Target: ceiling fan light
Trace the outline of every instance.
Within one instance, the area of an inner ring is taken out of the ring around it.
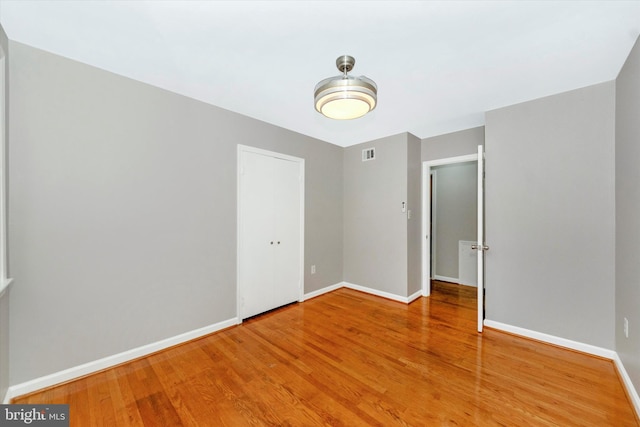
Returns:
[[[325,79],[318,83],[315,88],[314,97],[315,109],[326,117],[339,120],[349,120],[361,117],[376,108],[377,102],[377,86],[374,81],[364,76],[356,77],[347,76],[347,72],[352,69],[355,61],[352,57],[344,55],[338,58],[336,64],[339,70],[345,73],[342,75]]]
[[[327,117],[339,120],[348,120],[361,117],[368,113],[371,109],[370,104],[362,99],[350,98],[341,98],[328,101],[321,107],[320,112]]]

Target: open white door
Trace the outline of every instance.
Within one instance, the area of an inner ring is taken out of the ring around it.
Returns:
[[[431,199],[432,195],[431,180],[431,168],[429,162],[423,162],[422,171],[422,234],[424,238],[422,242],[422,296],[426,297],[431,295],[431,245],[430,241],[431,227]]]
[[[477,244],[471,247],[477,250],[477,320],[478,318],[477,328],[478,332],[483,332],[484,308],[484,276],[485,258],[484,253],[490,248],[485,245],[484,226],[484,149],[482,145],[478,145],[477,190]]]

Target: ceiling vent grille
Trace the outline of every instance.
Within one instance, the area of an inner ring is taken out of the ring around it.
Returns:
[[[369,148],[367,149],[363,149],[362,152],[362,160],[363,162],[366,161],[374,160],[375,158],[375,148]]]

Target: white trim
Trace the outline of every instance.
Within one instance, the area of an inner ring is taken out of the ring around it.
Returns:
[[[477,248],[476,252],[477,262],[476,282],[477,288],[477,329],[480,334],[483,330],[483,323],[485,316],[484,310],[485,302],[484,292],[485,286],[485,244],[486,238],[485,234],[484,207],[484,179],[485,175],[484,171],[485,167],[484,156],[484,145],[478,145],[478,158],[476,163],[477,167],[477,211],[476,215],[477,221]]]
[[[477,161],[478,157],[477,153],[473,153],[475,154],[471,154],[460,156],[446,158],[433,160],[427,160],[422,163],[426,164],[431,167],[459,163]]]
[[[219,331],[241,323],[237,317],[185,333],[156,342],[93,361],[9,387],[2,403],[7,404],[15,397],[53,386],[113,367],[148,355]],[[304,301],[341,288],[347,288],[408,304],[421,296],[421,291],[405,297],[345,282],[341,282],[304,295]]]
[[[486,319],[484,321],[484,326],[498,330],[529,338],[547,343],[593,355],[613,360],[615,359],[616,355],[615,351],[563,338],[502,323]]]
[[[13,279],[11,278],[4,278],[6,279],[2,279],[0,283],[0,298],[4,295],[10,284],[12,283]]]
[[[617,353],[615,353],[613,360],[616,367],[619,373],[625,387],[627,391],[628,395],[631,400],[637,415],[640,419],[640,397],[631,380],[626,370],[622,361]]]
[[[434,274],[434,279],[437,280],[454,283],[458,284],[460,283],[459,278],[454,278],[445,276],[435,275]]]
[[[305,213],[305,189],[306,185],[305,162],[305,158],[290,157],[300,164],[299,190],[300,202],[299,210],[300,208],[299,251],[300,260],[299,271],[299,294],[298,301],[300,302],[304,301],[304,289],[305,267],[305,254],[304,250],[305,246],[305,226],[306,222]]]
[[[477,161],[478,159],[478,153],[434,160],[427,160],[422,162],[422,189],[421,193],[422,205],[422,241],[421,258],[422,270],[421,274],[422,292],[423,296],[430,296],[430,280],[432,272],[430,270],[430,264],[427,256],[430,252],[427,245],[429,241],[428,234],[428,221],[431,216],[431,207],[430,203],[431,195],[429,189],[429,179],[432,167],[450,164]]]
[[[304,159],[302,158],[289,155],[277,152],[241,144],[237,144],[238,152],[242,151],[249,152],[282,159],[295,162],[300,162],[304,163]]]
[[[421,197],[422,207],[421,230],[421,280],[422,296],[427,297],[430,295],[430,282],[431,274],[430,261],[426,258],[430,257],[429,240],[430,236],[429,225],[428,219],[431,219],[431,207],[430,202],[431,198],[430,183],[430,167],[423,161],[422,168]]]
[[[438,207],[438,192],[436,191],[438,183],[438,169],[429,168],[430,178],[431,183],[429,187],[432,192],[430,196],[430,215],[431,223],[429,228],[431,233],[430,250],[430,254],[431,258],[430,263],[430,278],[437,278],[437,268],[438,258],[436,249],[438,246],[438,237],[437,228],[433,225],[437,225],[438,217],[437,213]]]
[[[305,301],[333,291],[341,288],[344,287],[344,284],[345,283],[341,282],[336,284],[305,294],[304,293],[303,301]]]
[[[420,290],[407,297],[397,295],[354,284],[347,282],[341,282],[307,294],[306,293],[304,299],[305,301],[341,288],[351,289],[392,300],[402,302],[408,304],[422,296],[422,291]]]
[[[236,313],[237,325],[242,323],[241,317],[242,297],[240,289],[240,286],[242,274],[240,265],[241,253],[242,250],[241,245],[241,240],[240,238],[242,230],[240,206],[241,194],[241,181],[243,173],[242,164],[242,148],[245,146],[239,144],[236,151],[237,155],[236,178],[237,179],[236,186],[236,264]]]
[[[244,171],[242,169],[242,152],[249,152],[299,163],[300,165],[300,228],[299,233],[300,237],[299,248],[300,254],[299,277],[299,290],[298,301],[301,302],[305,300],[304,291],[304,277],[305,217],[305,159],[289,155],[250,146],[239,144],[237,146],[237,168],[236,199],[236,216],[237,220],[236,237],[236,312],[237,325],[242,323],[242,304],[241,255],[242,251],[241,244],[241,232],[242,228],[241,217],[241,208],[240,204],[241,196],[241,177]]]
[[[407,298],[407,304],[408,304],[416,300],[417,299],[422,297],[422,290],[420,290],[409,296]]]
[[[498,330],[533,339],[573,350],[600,357],[612,360],[622,380],[623,384],[632,403],[638,417],[640,418],[640,397],[626,370],[622,361],[616,351],[611,350],[563,338],[542,333],[486,319],[484,319],[484,326]]]
[[[346,288],[355,290],[381,297],[408,304],[410,302],[410,298],[414,296],[415,294],[410,297],[406,297],[378,290],[347,282],[343,282],[343,286]]]
[[[100,359],[57,372],[22,383],[10,386],[5,397],[5,401],[12,399],[16,397],[59,384],[84,376],[127,362],[131,361],[168,348],[174,346],[199,338],[230,327],[238,323],[236,317],[228,320],[224,321],[175,336]]]

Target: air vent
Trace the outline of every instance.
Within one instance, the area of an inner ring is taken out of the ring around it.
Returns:
[[[369,148],[367,149],[363,149],[362,152],[362,159],[363,163],[365,161],[374,160],[375,158],[375,148]]]

